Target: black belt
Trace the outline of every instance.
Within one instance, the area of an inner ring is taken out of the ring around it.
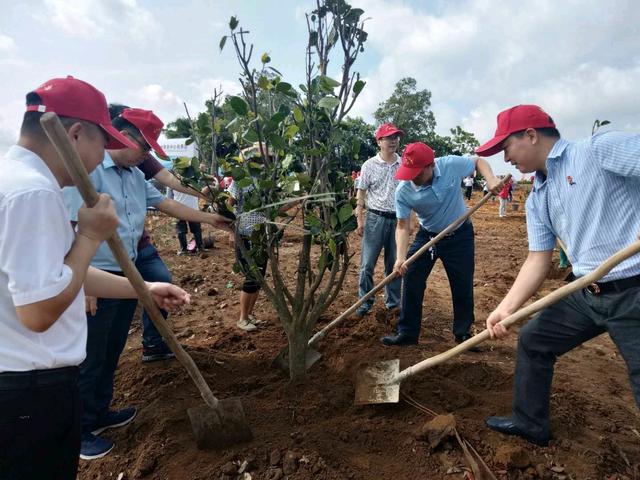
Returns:
[[[596,282],[591,284],[584,289],[592,295],[597,295],[615,292],[621,292],[627,289],[640,286],[640,275],[635,276],[623,279],[606,282]]]
[[[392,219],[396,219],[396,213],[391,211],[381,211],[373,209],[368,209],[368,212],[370,212],[383,217]]]
[[[25,389],[33,386],[38,387],[44,387],[73,382],[77,382],[79,367],[75,366],[64,367],[52,369],[35,370],[20,372],[4,372],[0,373],[0,391],[5,390],[12,390]]]

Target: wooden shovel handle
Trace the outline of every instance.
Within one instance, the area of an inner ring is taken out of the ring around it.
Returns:
[[[637,241],[612,255],[592,272],[554,291],[503,319],[500,323],[506,328],[557,302],[575,292],[586,287],[602,278],[620,263],[640,252],[640,241]],[[397,383],[426,369],[444,362],[490,338],[489,330],[486,330],[451,349],[422,361],[400,372],[390,383]]]
[[[218,408],[218,399],[214,396],[193,360],[182,347],[162,315],[147,286],[134,264],[129,257],[119,236],[116,231],[107,241],[110,248],[127,278],[132,285],[154,324],[166,342],[178,359],[188,372],[199,390],[205,402],[212,408]],[[40,122],[51,142],[54,146],[79,191],[87,206],[92,207],[98,202],[98,195],[93,185],[77,151],[71,143],[56,113],[48,112],[42,115]]]
[[[387,276],[378,284],[348,309],[318,332],[309,340],[308,346],[313,346],[325,337],[327,333],[356,311],[358,307],[365,303],[365,302],[397,277],[394,272]],[[456,229],[463,223],[485,203],[494,195],[490,191],[475,205],[458,218],[432,239],[418,250],[409,258],[403,263],[407,267],[417,260],[420,256],[438,242],[445,236]],[[511,174],[507,174],[498,185],[502,185],[511,178]]]

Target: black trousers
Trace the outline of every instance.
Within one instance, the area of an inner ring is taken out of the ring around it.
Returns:
[[[469,333],[474,320],[473,275],[474,277],[474,231],[471,222],[467,221],[450,235],[445,237],[429,251],[425,252],[413,263],[409,266],[403,281],[402,307],[397,326],[398,333],[403,333],[415,338],[419,337],[421,328],[422,314],[422,307],[428,277],[436,261],[441,258],[448,278],[452,295],[454,316],[453,323],[453,332],[456,337],[460,337]],[[421,227],[408,251],[407,259],[438,234],[427,231]]]
[[[80,423],[80,402],[77,382],[78,374],[78,367],[66,367],[57,369],[22,372],[8,372],[0,373],[0,480],[76,480],[80,447],[81,428]]]
[[[519,335],[514,385],[513,416],[518,425],[535,435],[547,437],[550,433],[549,423],[551,388],[555,364],[557,358],[598,335],[607,332],[615,344],[626,364],[636,402],[640,407],[640,286],[619,292],[592,295],[584,290],[578,291],[544,310],[521,328]]]

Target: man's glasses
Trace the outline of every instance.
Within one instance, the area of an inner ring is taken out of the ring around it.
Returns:
[[[382,137],[381,140],[386,141],[394,141],[399,140],[400,136],[400,135],[395,134],[397,135],[385,136],[387,137]]]
[[[152,150],[151,149],[150,145],[145,141],[144,140],[139,138],[135,135],[125,130],[126,135],[135,142],[139,146],[141,151],[144,153],[148,153]]]

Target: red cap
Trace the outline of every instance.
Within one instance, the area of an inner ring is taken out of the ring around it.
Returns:
[[[167,158],[169,157],[167,155],[157,142],[164,124],[152,111],[135,108],[125,108],[120,115],[120,116],[135,126],[140,132],[144,139],[160,157]]]
[[[382,125],[376,130],[375,135],[376,140],[396,134],[404,135],[404,131],[397,128],[393,123],[387,123]]]
[[[412,180],[427,166],[435,162],[435,156],[433,150],[428,146],[420,141],[415,143],[411,143],[406,146],[402,156],[401,165],[394,177],[399,180]]]
[[[104,94],[91,85],[68,75],[66,78],[57,78],[49,80],[32,92],[37,94],[41,100],[41,105],[28,105],[26,111],[53,112],[60,116],[80,119],[98,125],[105,131],[109,138],[106,149],[137,148],[135,144],[117,131],[111,124],[106,100]]]
[[[490,156],[499,152],[503,149],[502,142],[510,135],[517,132],[523,131],[529,128],[557,128],[552,118],[538,106],[534,105],[519,105],[503,111],[497,117],[497,128],[494,137],[490,140],[476,149],[476,153],[481,156]]]

